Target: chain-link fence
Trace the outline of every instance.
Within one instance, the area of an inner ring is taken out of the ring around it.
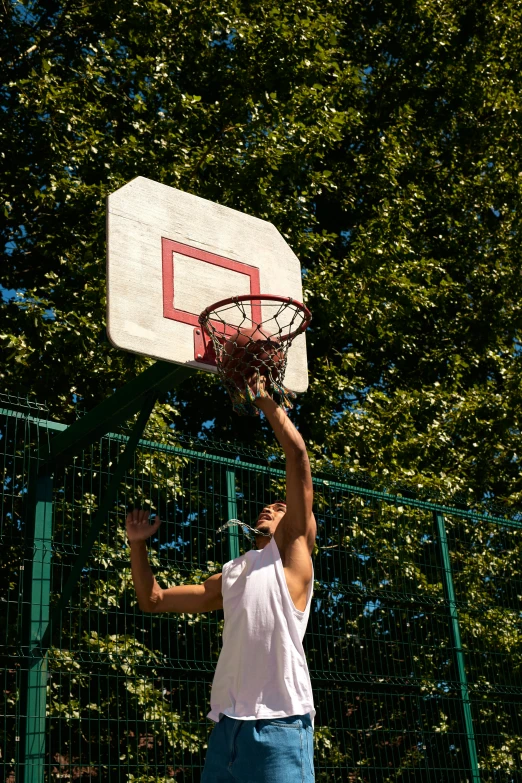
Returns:
[[[212,722],[207,720],[211,682],[220,648],[223,613],[149,615],[139,611],[132,584],[124,521],[129,504],[148,504],[164,520],[148,551],[157,581],[163,586],[202,580],[252,545],[236,527],[216,535],[217,528],[233,515],[251,523],[263,505],[281,496],[285,466],[276,458],[226,445],[187,441],[175,433],[140,442],[92,547],[87,544],[88,533],[128,435],[109,434],[45,476],[37,474],[37,448],[65,426],[48,420],[43,407],[12,403],[1,410],[3,477],[1,532],[3,564],[1,629],[3,701],[0,767],[3,782],[84,781],[136,782],[199,781]],[[314,477],[318,548],[314,555],[314,597],[305,643],[316,703],[315,738],[316,780],[329,781],[492,781],[506,783],[522,780],[522,524],[351,485],[347,477]],[[66,585],[83,555],[84,562],[72,587]],[[57,615],[58,600],[68,588],[71,596]]]

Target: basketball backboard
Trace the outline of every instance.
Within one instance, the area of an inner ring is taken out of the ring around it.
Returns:
[[[274,294],[302,301],[301,263],[272,223],[139,176],[107,197],[107,331],[110,342],[120,349],[211,372],[217,371],[198,321],[199,314],[212,303],[228,297],[246,294]],[[289,351],[285,385],[294,392],[304,392],[308,385],[305,333],[296,337]]]

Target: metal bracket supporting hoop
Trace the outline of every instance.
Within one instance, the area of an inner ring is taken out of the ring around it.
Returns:
[[[216,366],[216,357],[214,347],[211,339],[200,326],[194,329],[194,360],[209,365]]]

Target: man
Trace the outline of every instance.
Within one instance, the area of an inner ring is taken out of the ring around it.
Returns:
[[[223,645],[212,685],[210,718],[217,723],[210,737],[202,783],[308,783],[313,782],[313,724],[315,712],[309,674],[302,643],[309,615],[313,586],[312,553],[316,536],[316,522],[312,511],[313,489],[309,461],[303,439],[286,414],[269,396],[256,398],[255,403],[264,413],[286,455],[286,501],[267,505],[259,515],[255,528],[268,536],[256,536],[257,548],[225,564],[222,573],[214,575],[200,585],[185,585],[162,589],[157,583],[148,564],[145,540],[158,530],[160,519],[149,525],[147,511],[132,511],[127,518],[127,533],[131,548],[132,575],[140,609],[150,612],[205,612],[224,608]]]

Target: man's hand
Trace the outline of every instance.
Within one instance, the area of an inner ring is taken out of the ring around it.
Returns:
[[[254,405],[259,400],[269,395],[266,391],[267,381],[268,380],[265,373],[257,371],[256,368],[251,368],[248,373],[246,373],[244,377],[245,381],[245,388],[247,384],[256,399],[254,401]],[[261,395],[258,398],[257,395]]]
[[[126,520],[126,529],[127,537],[130,543],[146,540],[156,532],[161,524],[159,517],[156,517],[152,525],[149,522],[150,512],[146,510],[134,510],[128,513]]]

